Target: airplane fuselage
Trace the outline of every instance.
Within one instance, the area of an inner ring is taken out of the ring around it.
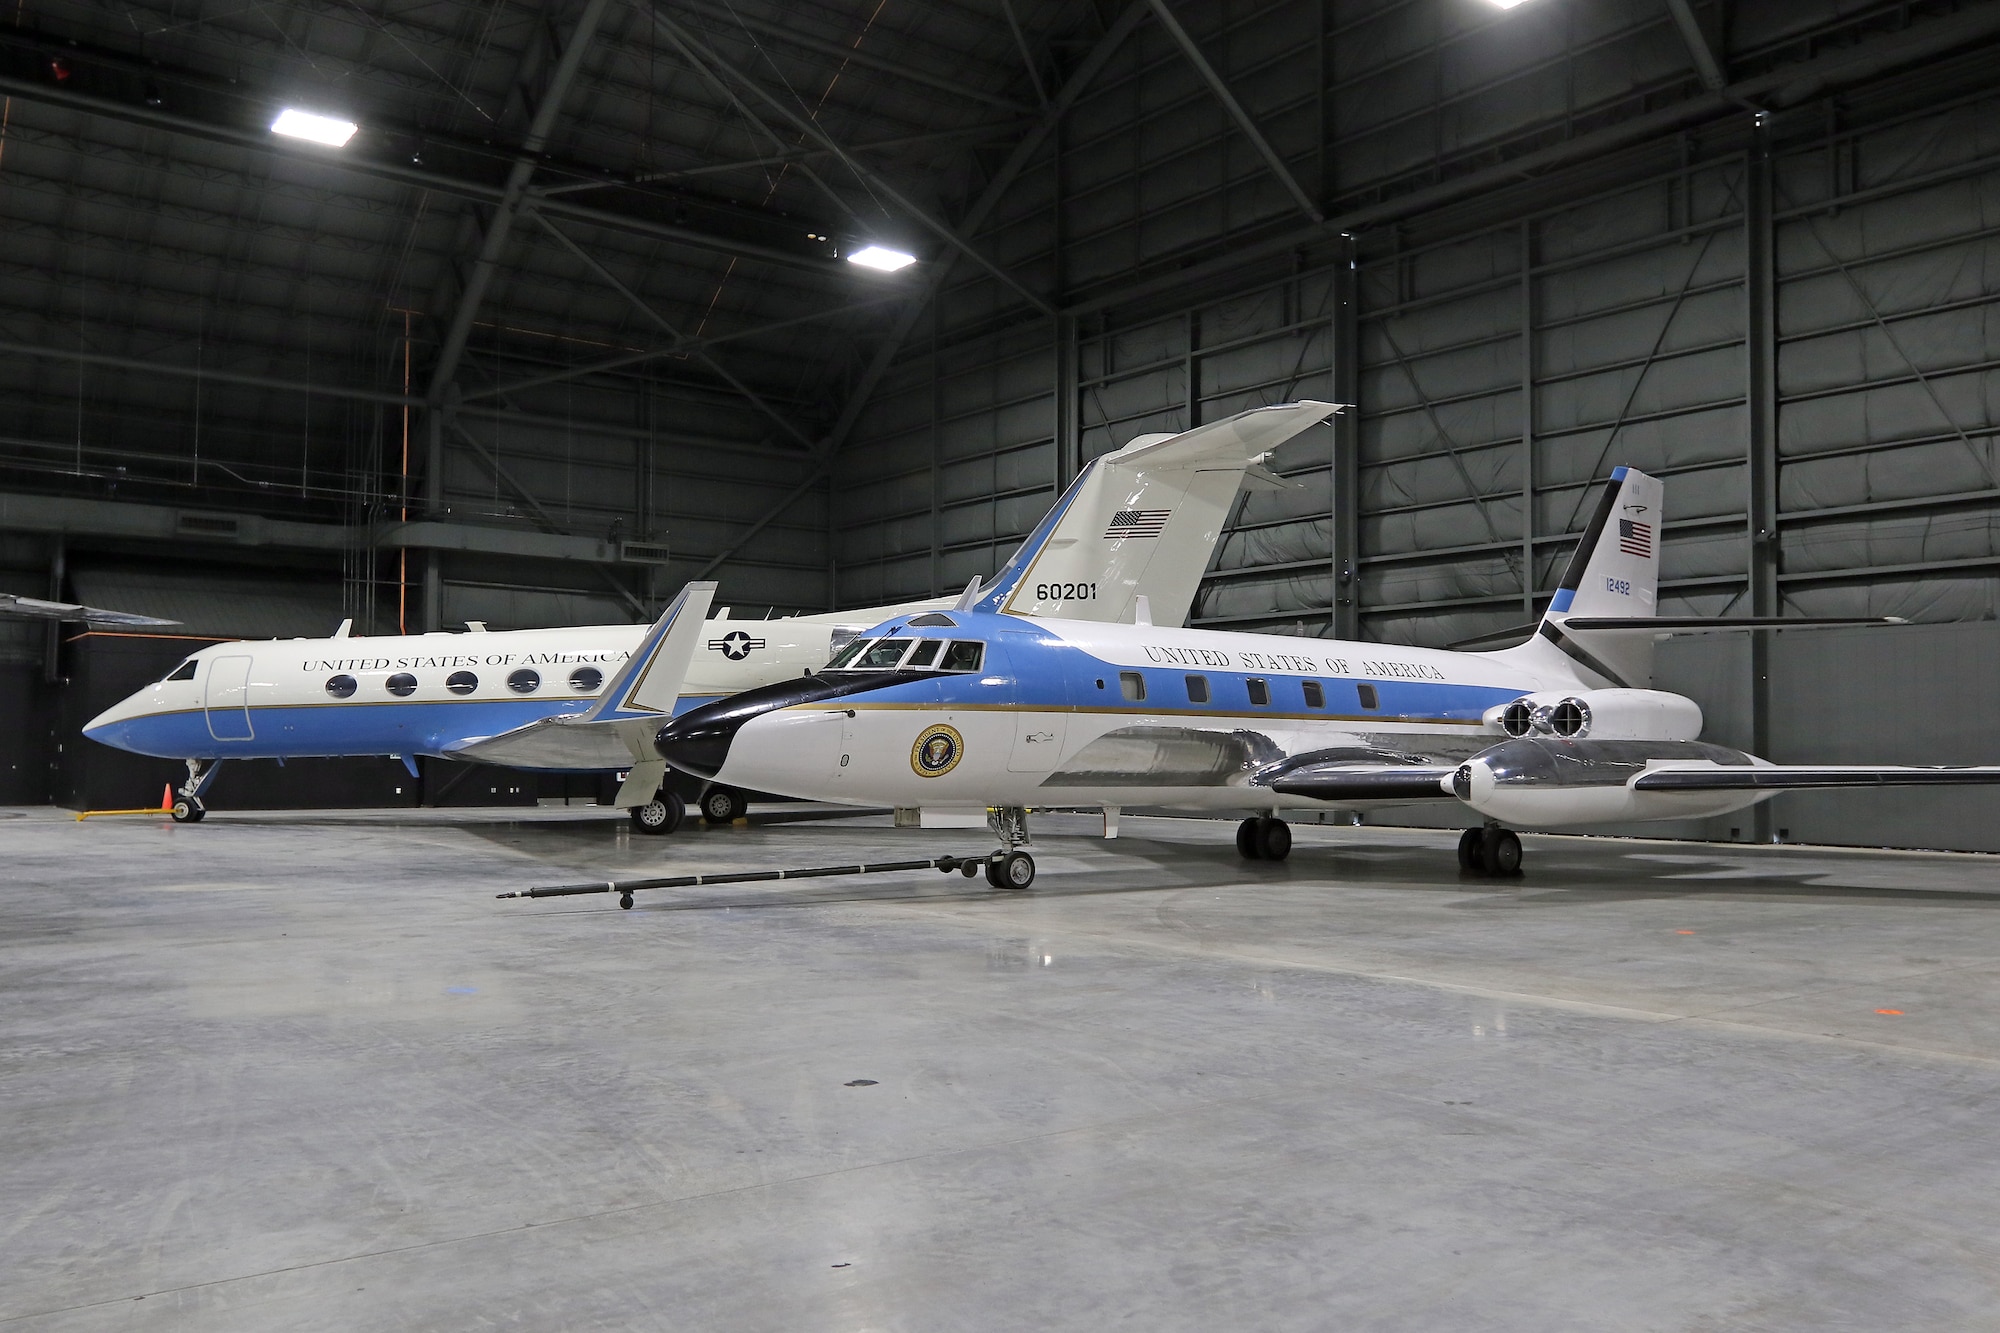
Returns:
[[[501,734],[542,718],[586,711],[648,631],[645,625],[611,625],[536,630],[229,642],[201,649],[172,673],[93,719],[84,734],[94,740],[138,753],[178,759],[282,758],[375,755],[447,755],[459,742]],[[873,611],[757,621],[710,619],[675,710],[680,711],[769,681],[801,675],[825,663],[836,640],[880,617]]]
[[[1288,795],[1251,781],[1303,756],[1365,764],[1454,766],[1508,737],[1490,716],[1495,708],[1540,691],[1587,689],[1575,675],[1536,667],[1506,654],[1465,653],[1378,644],[952,612],[953,627],[871,629],[858,643],[933,637],[984,645],[980,671],[831,669],[799,682],[776,684],[682,717],[660,749],[676,766],[722,782],[821,800],[967,810],[999,806],[1146,806],[1211,812],[1326,807],[1325,800]],[[1746,798],[1707,794],[1679,802],[1688,817],[1742,806]],[[705,748],[690,737],[712,715]]]

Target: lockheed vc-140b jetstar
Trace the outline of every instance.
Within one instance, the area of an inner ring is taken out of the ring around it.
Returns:
[[[1786,766],[1700,739],[1703,713],[1692,699],[1650,688],[1654,642],[1661,633],[1884,622],[1676,618],[1655,615],[1663,489],[1658,479],[1624,467],[1614,472],[1544,617],[1525,644],[1485,653],[1025,616],[1042,573],[1031,558],[949,610],[896,617],[852,642],[825,670],[699,706],[658,730],[657,751],[676,767],[709,780],[843,803],[986,811],[1004,847],[987,864],[995,887],[1027,887],[1035,872],[1025,844],[1029,807],[1103,807],[1109,835],[1122,806],[1253,815],[1238,826],[1237,847],[1248,858],[1283,860],[1291,845],[1283,810],[1455,803],[1480,820],[1459,841],[1462,868],[1503,875],[1518,869],[1522,844],[1512,829],[1699,818],[1732,812],[1793,788],[2000,783],[2000,767]],[[1160,539],[1133,529],[1120,540],[1141,547]]]

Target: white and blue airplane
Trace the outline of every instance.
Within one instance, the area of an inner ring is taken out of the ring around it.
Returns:
[[[749,621],[707,616],[716,585],[690,584],[655,625],[608,625],[519,631],[352,637],[346,624],[331,638],[225,642],[202,648],[158,681],[97,716],[83,731],[89,739],[129,751],[187,761],[188,775],[172,807],[176,820],[197,822],[220,764],[231,759],[390,755],[416,771],[415,756],[426,755],[544,770],[627,772],[617,798],[643,832],[666,833],[679,823],[683,809],[650,742],[661,719],[758,684],[795,679],[822,666],[858,632],[884,619],[949,608],[950,598],[834,613]],[[1340,410],[1334,403],[1300,402],[1248,411],[1183,433],[1142,435],[1085,467],[1006,567],[1033,564],[1035,579],[1008,583],[1011,610],[1020,615],[1061,615],[1074,620],[1129,619],[1142,607],[1176,624],[1183,620],[1242,486],[1286,486],[1260,466],[1272,449]],[[703,814],[718,823],[742,813],[742,789],[711,782],[701,795]]]
[[[896,617],[860,636],[822,671],[688,710],[657,731],[655,748],[674,767],[708,780],[825,801],[984,812],[1004,846],[986,864],[994,887],[1026,888],[1035,875],[1026,833],[1029,808],[1102,808],[1109,837],[1122,807],[1243,815],[1236,846],[1246,858],[1284,860],[1292,841],[1282,811],[1453,802],[1481,821],[1461,834],[1459,864],[1472,873],[1514,874],[1522,856],[1516,828],[1711,817],[1744,808],[1789,788],[2000,783],[2000,767],[1786,766],[1699,739],[1704,719],[1694,700],[1650,688],[1654,639],[1662,633],[1887,622],[1877,620],[1693,619],[1656,616],[1663,486],[1653,476],[1616,469],[1542,620],[1526,643],[1494,652],[1466,652],[1304,638],[1022,616],[1021,594],[1042,576],[1031,558],[948,610]],[[1144,546],[1160,539],[1133,532],[1123,540]]]

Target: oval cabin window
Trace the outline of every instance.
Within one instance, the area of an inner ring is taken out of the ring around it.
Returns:
[[[352,697],[357,689],[357,683],[354,677],[343,674],[330,677],[325,684],[325,690],[332,698],[343,699]]]
[[[474,692],[478,687],[479,682],[476,674],[468,671],[459,671],[451,674],[446,681],[446,688],[454,694],[465,695]]]
[[[594,667],[584,666],[576,669],[569,677],[569,685],[573,690],[583,693],[595,692],[602,684],[603,678],[601,671]]]
[[[538,672],[531,668],[521,668],[511,673],[507,679],[507,685],[510,690],[518,694],[527,694],[535,692],[541,684],[541,678]]]
[[[417,685],[417,677],[408,673],[398,673],[389,677],[385,683],[386,689],[393,695],[400,697],[407,697],[415,692]]]

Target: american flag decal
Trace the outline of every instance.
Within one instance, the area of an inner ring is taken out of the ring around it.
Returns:
[[[1105,538],[1143,537],[1153,538],[1161,535],[1171,514],[1172,510],[1123,510],[1115,513],[1104,534]]]
[[[1621,519],[1619,523],[1619,548],[1623,553],[1640,558],[1650,558],[1653,554],[1653,530],[1649,524]]]

